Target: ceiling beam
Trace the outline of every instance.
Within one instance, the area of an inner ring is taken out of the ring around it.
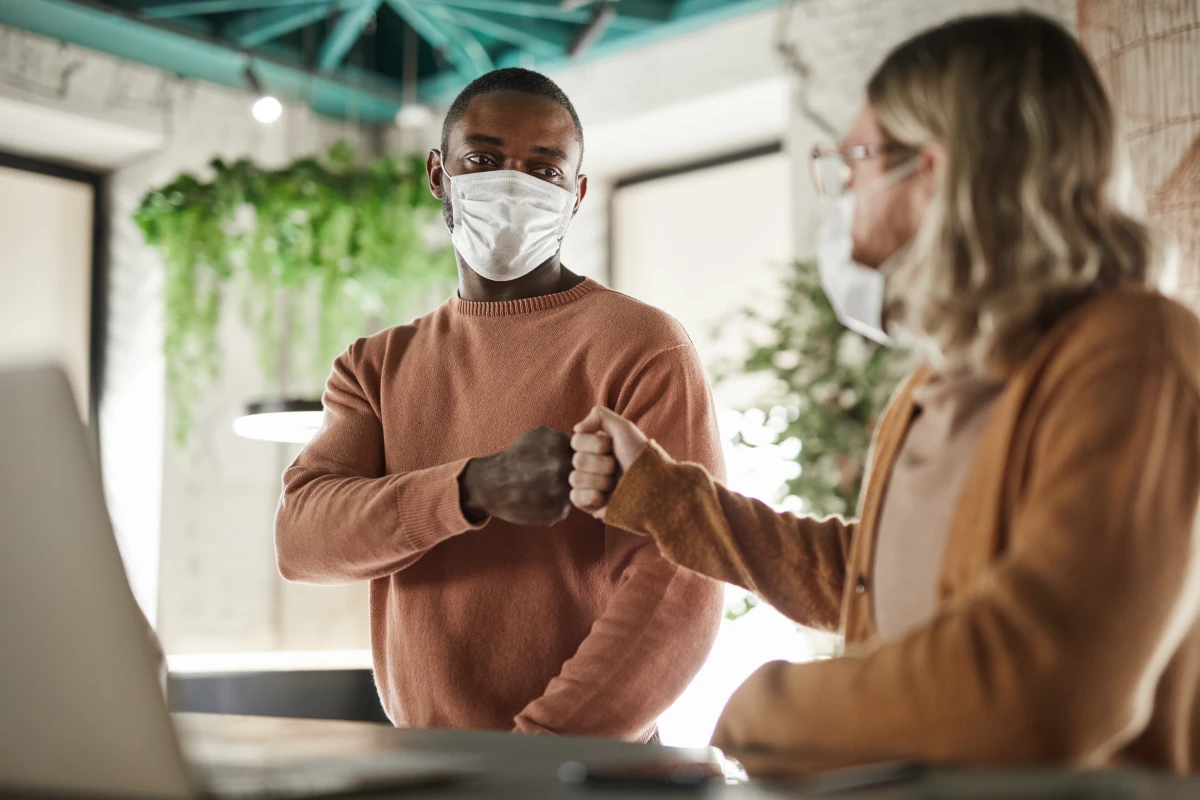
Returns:
[[[382,0],[358,0],[358,5],[350,9],[344,10],[334,27],[322,43],[317,59],[318,68],[325,71],[336,68],[342,61],[349,50],[358,39],[366,26],[374,16]]]
[[[333,2],[322,2],[315,5],[278,7],[246,14],[234,20],[221,31],[222,35],[243,47],[254,47],[280,37],[325,18],[333,8],[339,7],[344,10],[355,7],[357,0],[333,0]]]
[[[425,12],[439,23],[440,28],[448,33],[457,46],[461,48],[472,64],[477,74],[481,74],[493,70],[494,66],[490,57],[485,49],[472,34],[461,25],[457,18],[455,11],[439,4],[425,7]]]
[[[534,21],[526,21],[518,28],[487,12],[474,12],[455,7],[454,15],[463,26],[496,39],[512,44],[536,55],[553,56],[561,54],[569,42],[569,34],[559,29],[550,30]]]
[[[168,73],[246,91],[245,70],[250,62],[245,52],[215,38],[83,0],[38,0],[34,2],[0,0],[0,24],[161,69]],[[282,101],[310,105],[319,114],[340,119],[351,118],[361,122],[390,122],[401,105],[402,89],[399,83],[350,71],[315,73],[296,60],[258,51],[253,56],[253,68],[264,85]]]
[[[136,12],[147,19],[166,19],[196,15],[212,14],[268,8],[279,8],[289,6],[312,5],[328,0],[191,0],[187,2],[178,2],[178,0],[169,0],[168,2],[144,3],[137,7]]]
[[[592,18],[587,25],[582,28],[575,39],[568,48],[569,55],[573,58],[577,58],[589,49],[605,35],[616,15],[616,9],[615,4],[607,1],[593,5]]]
[[[714,6],[715,0],[704,0],[704,6],[700,4],[701,0],[694,0],[693,10],[685,16],[646,26],[637,32],[621,31],[616,23],[623,19],[619,14],[622,3],[618,3],[618,14],[608,33],[576,60],[567,54],[547,59],[537,58],[532,66],[541,72],[551,72],[581,61],[588,61],[656,43],[670,38],[702,29],[710,25],[741,16],[777,7],[788,0],[726,0],[722,5]],[[431,103],[446,102],[465,85],[455,74],[443,74],[424,79],[421,84],[421,96]],[[497,59],[496,67],[527,66],[528,54],[514,52],[505,54]],[[591,9],[581,9],[585,17],[591,18]],[[447,4],[465,2],[462,0],[444,0]],[[468,2],[479,2],[482,0],[464,0]]]
[[[385,0],[419,36],[452,62],[459,78],[469,81],[492,69],[491,59],[475,39],[461,30],[456,32],[441,20],[435,20],[432,15],[427,13],[428,6],[419,6],[409,0]]]
[[[582,10],[591,13],[596,11],[597,7],[608,1],[615,5],[618,14],[629,19],[635,19],[653,22],[660,22],[672,17],[674,9],[681,0],[596,0]],[[728,2],[728,0],[715,0],[716,3]]]
[[[523,0],[433,0],[444,5],[456,8],[495,13],[518,17],[553,20],[563,22],[585,24],[590,21],[592,15],[589,9],[569,10],[556,5],[545,4]],[[619,15],[611,24],[614,29],[631,31],[644,29],[654,24],[652,20],[635,17],[623,17]],[[421,0],[426,3],[431,0]]]
[[[671,15],[671,19],[682,19],[703,13],[719,9],[723,4],[724,0],[679,0],[674,5]]]

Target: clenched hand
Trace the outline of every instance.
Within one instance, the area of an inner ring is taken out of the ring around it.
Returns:
[[[570,479],[570,500],[575,506],[599,519],[603,519],[608,502],[618,480],[618,469],[627,470],[647,446],[648,438],[636,425],[608,409],[598,406],[581,422],[575,426],[571,444],[575,451]]]
[[[570,511],[568,476],[571,470],[572,454],[569,434],[545,427],[539,427],[524,434],[506,449],[492,456],[471,460],[460,478],[460,495],[463,511],[468,518],[476,522],[490,516],[518,524],[539,526],[552,525],[564,519]]]

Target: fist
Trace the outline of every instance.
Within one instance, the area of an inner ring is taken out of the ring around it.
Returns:
[[[571,444],[576,453],[573,460],[573,470],[569,477],[572,490],[570,498],[575,507],[600,519],[604,518],[609,499],[618,481],[620,472],[629,468],[647,446],[648,438],[635,424],[602,407],[596,407],[583,421],[576,425]]]
[[[541,526],[552,525],[564,519],[570,511],[570,486],[568,480],[572,467],[572,451],[569,434],[544,427],[539,427],[524,434],[506,449],[492,456],[472,460],[464,471],[460,483],[463,510],[468,517],[476,520],[491,516],[521,525]]]

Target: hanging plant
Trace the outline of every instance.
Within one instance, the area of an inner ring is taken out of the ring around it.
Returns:
[[[366,332],[369,320],[389,322],[437,287],[449,290],[455,275],[453,251],[439,232],[442,206],[427,190],[424,160],[413,156],[385,158],[363,166],[348,143],[340,142],[325,159],[303,158],[279,170],[264,170],[246,160],[211,162],[212,178],[204,183],[188,173],[145,196],[134,218],[149,244],[161,251],[166,269],[164,350],[177,444],[185,445],[193,423],[193,402],[221,374],[222,356],[217,334],[225,299],[237,298],[243,319],[256,335],[259,360],[265,377],[275,378],[281,360],[288,364],[296,382],[308,393],[318,395],[333,359],[347,344]]]

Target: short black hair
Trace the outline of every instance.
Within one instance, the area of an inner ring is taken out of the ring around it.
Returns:
[[[443,125],[441,143],[443,154],[447,148],[450,131],[463,117],[471,100],[480,95],[501,92],[512,92],[528,94],[547,98],[565,108],[573,120],[582,152],[583,144],[583,128],[575,108],[567,96],[557,84],[545,75],[527,69],[514,67],[495,70],[484,74],[467,85],[454,100],[447,113]]]

